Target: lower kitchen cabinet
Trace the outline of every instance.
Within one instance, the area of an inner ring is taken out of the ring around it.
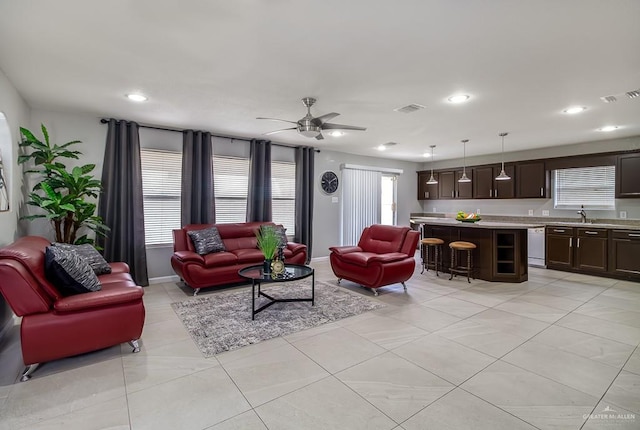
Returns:
[[[546,268],[552,269],[619,278],[640,281],[640,230],[623,230],[587,227],[546,226]]]
[[[640,231],[618,230],[613,230],[611,236],[609,250],[609,274],[625,277],[640,278]]]

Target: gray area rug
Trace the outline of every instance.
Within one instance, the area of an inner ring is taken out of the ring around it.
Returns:
[[[253,322],[251,318],[251,286],[237,290],[217,292],[206,296],[173,303],[172,307],[185,326],[205,357],[210,357],[221,352],[232,350],[279,336],[287,335],[298,331],[384,307],[382,303],[369,299],[322,281],[316,281],[315,290],[315,306],[311,306],[311,302],[299,302],[277,303],[257,314]],[[311,297],[310,279],[279,284],[263,284],[262,291],[276,298],[300,298]],[[256,309],[268,301],[261,296],[256,302]]]

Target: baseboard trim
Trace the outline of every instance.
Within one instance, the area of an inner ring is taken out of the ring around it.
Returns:
[[[177,282],[180,280],[178,276],[174,275],[170,276],[165,276],[161,277],[149,278],[149,285],[165,283],[172,282]]]
[[[329,256],[322,256],[320,257],[315,257],[311,259],[312,262],[325,261],[329,260]]]

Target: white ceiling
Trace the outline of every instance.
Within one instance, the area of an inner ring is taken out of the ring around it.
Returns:
[[[367,127],[367,132],[351,132],[340,138],[327,136],[323,141],[305,138],[292,131],[271,136],[274,141],[381,157],[374,147],[387,141],[398,142],[384,157],[423,162],[422,154],[435,143],[437,159],[461,157],[461,139],[468,138],[467,156],[500,152],[499,132],[509,132],[504,149],[510,151],[640,135],[640,98],[620,97],[617,103],[605,104],[598,98],[640,88],[640,0],[440,0],[367,0],[238,0],[234,1],[116,0],[99,2],[83,0],[1,0],[0,5],[0,67],[32,108],[87,113],[173,127],[205,129],[221,135],[257,137],[288,124],[255,119],[259,116],[298,120],[306,113],[300,99],[307,95],[319,99],[311,111],[316,116],[331,112],[342,114],[331,122]],[[454,106],[445,100],[457,92],[471,95],[469,103]],[[139,91],[150,97],[146,103],[131,103],[123,94]],[[427,107],[410,115],[393,111],[412,102]],[[571,116],[561,112],[573,104],[589,108],[583,114]],[[621,127],[613,133],[603,133],[595,130],[610,123]]]

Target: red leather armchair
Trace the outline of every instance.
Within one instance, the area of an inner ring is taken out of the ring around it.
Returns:
[[[20,330],[23,361],[27,367],[22,376],[23,381],[27,380],[40,363],[96,350],[126,342],[131,344],[135,353],[139,351],[138,341],[142,332],[145,314],[142,298],[144,293],[142,287],[136,285],[129,274],[129,267],[124,263],[112,263],[112,273],[98,276],[103,288],[99,291],[64,297],[46,278],[44,270],[45,248],[51,244],[44,237],[26,236],[0,250],[0,291],[15,314],[22,317]]]
[[[358,283],[367,288],[373,289],[374,295],[378,295],[376,288],[395,283],[401,283],[406,290],[405,282],[413,275],[415,264],[414,254],[418,243],[419,233],[407,227],[403,227],[383,225],[373,225],[364,229],[357,246],[330,247],[330,261],[332,269],[338,280],[345,279]]]

